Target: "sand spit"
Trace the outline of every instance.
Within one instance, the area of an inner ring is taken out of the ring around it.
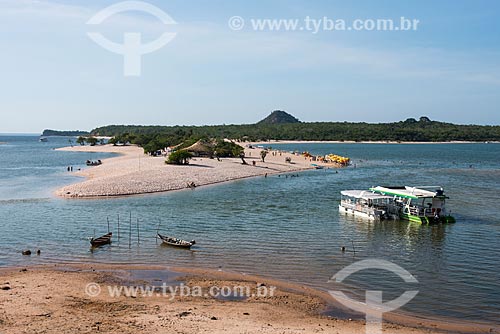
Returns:
[[[279,173],[286,173],[304,170],[312,168],[310,159],[288,153],[268,154],[264,162],[260,162],[260,149],[245,149],[247,165],[243,165],[241,159],[231,158],[225,158],[220,160],[205,158],[195,158],[191,160],[190,164],[185,166],[167,165],[164,157],[154,157],[143,154],[142,148],[135,146],[119,146],[105,145],[103,146],[76,146],[57,149],[64,151],[118,153],[117,157],[103,160],[103,165],[92,167],[72,173],[75,175],[85,177],[86,181],[66,186],[56,191],[56,195],[69,198],[79,198],[120,196],[153,193],[184,189],[192,182],[197,186],[207,185],[250,177],[261,176]],[[286,157],[292,158],[292,163],[285,162]]]

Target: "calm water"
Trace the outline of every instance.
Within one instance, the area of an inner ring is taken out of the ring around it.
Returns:
[[[381,271],[360,272],[350,277],[344,289],[355,295],[362,295],[366,289],[384,290],[387,300],[399,296],[403,291],[418,289],[421,293],[403,309],[428,317],[450,317],[497,324],[500,311],[500,220],[498,214],[500,179],[500,144],[442,144],[420,145],[336,144],[279,145],[281,149],[307,150],[316,154],[335,153],[352,157],[358,168],[307,171],[294,178],[273,177],[248,179],[226,184],[164,194],[102,200],[64,200],[51,197],[51,193],[56,187],[78,180],[65,170],[67,165],[82,167],[84,160],[104,158],[110,155],[100,154],[57,152],[53,148],[68,145],[68,138],[50,138],[48,143],[38,143],[38,137],[0,137],[0,192],[0,266],[46,263],[58,261],[91,261],[111,263],[144,263],[204,267],[259,274],[306,284],[323,289],[339,289],[327,280],[346,265],[365,258],[380,258],[392,261],[407,269],[419,280],[419,284],[408,285],[392,274]],[[378,184],[443,185],[450,198],[447,205],[457,220],[457,224],[445,226],[423,226],[402,222],[369,222],[341,216],[338,212],[339,192],[344,189],[367,188]],[[191,252],[157,245],[154,236],[160,220],[161,230],[188,239],[196,239],[198,243]],[[117,216],[120,215],[120,238],[111,245],[90,253],[88,237],[106,233],[108,216],[117,236]],[[25,248],[42,249],[42,256],[22,257],[20,251]],[[133,235],[129,249],[129,215],[132,211]],[[353,242],[357,253],[340,253],[341,246],[352,249]],[[137,219],[139,219],[140,243],[137,242]]]

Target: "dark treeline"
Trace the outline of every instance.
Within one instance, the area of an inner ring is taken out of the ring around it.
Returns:
[[[78,130],[74,131],[62,131],[46,129],[46,130],[43,131],[42,136],[82,136],[89,135],[90,133],[86,131],[82,131]]]
[[[422,116],[419,120],[409,119],[400,122],[372,124],[367,123],[329,122],[274,124],[222,125],[210,126],[136,126],[114,125],[97,128],[92,131],[92,135],[110,136],[142,146],[147,151],[175,145],[187,140],[193,141],[202,138],[228,138],[240,141],[293,140],[344,141],[411,141],[433,142],[444,141],[500,141],[500,126],[461,125],[432,121]]]

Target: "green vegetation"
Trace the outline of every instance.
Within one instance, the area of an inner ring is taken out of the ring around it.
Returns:
[[[92,131],[92,135],[110,136],[114,137],[113,141],[128,142],[144,147],[145,153],[181,144],[180,148],[188,147],[200,139],[206,141],[217,137],[219,144],[223,138],[229,138],[240,142],[251,141],[283,140],[338,141],[411,141],[433,142],[444,141],[500,141],[500,126],[462,125],[433,121],[426,117],[422,117],[418,120],[411,118],[401,122],[372,124],[367,123],[331,122],[321,122],[307,123],[303,122],[281,123],[283,114],[275,112],[273,117],[278,116],[280,123],[274,124],[264,123],[236,125],[194,126],[133,126],[115,125],[97,128]],[[224,143],[220,148],[214,147],[218,154],[223,154],[230,152]],[[234,151],[231,156],[238,156]]]
[[[194,156],[191,153],[184,150],[179,150],[170,154],[167,161],[165,162],[168,164],[185,165],[189,164],[189,160]]]
[[[79,145],[84,146],[87,142],[90,146],[94,146],[99,143],[100,144],[102,145],[106,143],[105,142],[103,139],[99,140],[96,138],[92,136],[87,137],[81,136],[79,136],[76,141],[76,143],[81,144]]]
[[[240,157],[244,150],[240,145],[231,142],[227,142],[223,140],[218,140],[216,145],[214,148],[214,154],[218,157]]]
[[[90,135],[90,133],[86,131],[82,131],[78,130],[74,131],[61,131],[55,130],[45,129],[42,134],[42,136],[69,136],[73,137],[78,136],[86,136]]]
[[[81,146],[85,145],[86,141],[86,138],[82,136],[81,136],[77,138],[76,143],[80,144]]]
[[[98,139],[97,139],[94,137],[88,137],[87,136],[86,141],[90,146],[94,146],[98,143]]]

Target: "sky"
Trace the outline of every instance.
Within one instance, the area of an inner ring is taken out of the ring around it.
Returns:
[[[434,120],[464,124],[500,125],[500,2],[494,0],[468,1],[402,1],[398,0],[362,1],[261,0],[253,1],[151,0],[146,2],[167,14],[177,24],[165,24],[156,16],[138,11],[117,13],[105,19],[98,26],[86,23],[100,11],[121,1],[98,0],[0,0],[0,133],[40,133],[43,129],[86,130],[110,124],[177,125],[228,124],[255,123],[277,109],[286,111],[303,121],[391,122],[426,116]],[[104,49],[88,36],[88,32],[97,32],[114,43],[123,44],[125,33],[140,33],[143,44],[154,41],[166,32],[177,35],[160,49],[140,57],[140,76],[124,76],[124,56]],[[307,17],[321,23],[330,20],[343,21],[350,25],[355,20],[393,19],[398,25],[401,17],[420,20],[416,30],[407,31],[309,30],[303,27]],[[252,21],[261,19],[298,20],[302,29],[260,30],[253,28]],[[230,29],[229,18],[240,16],[246,24],[239,30]]]

